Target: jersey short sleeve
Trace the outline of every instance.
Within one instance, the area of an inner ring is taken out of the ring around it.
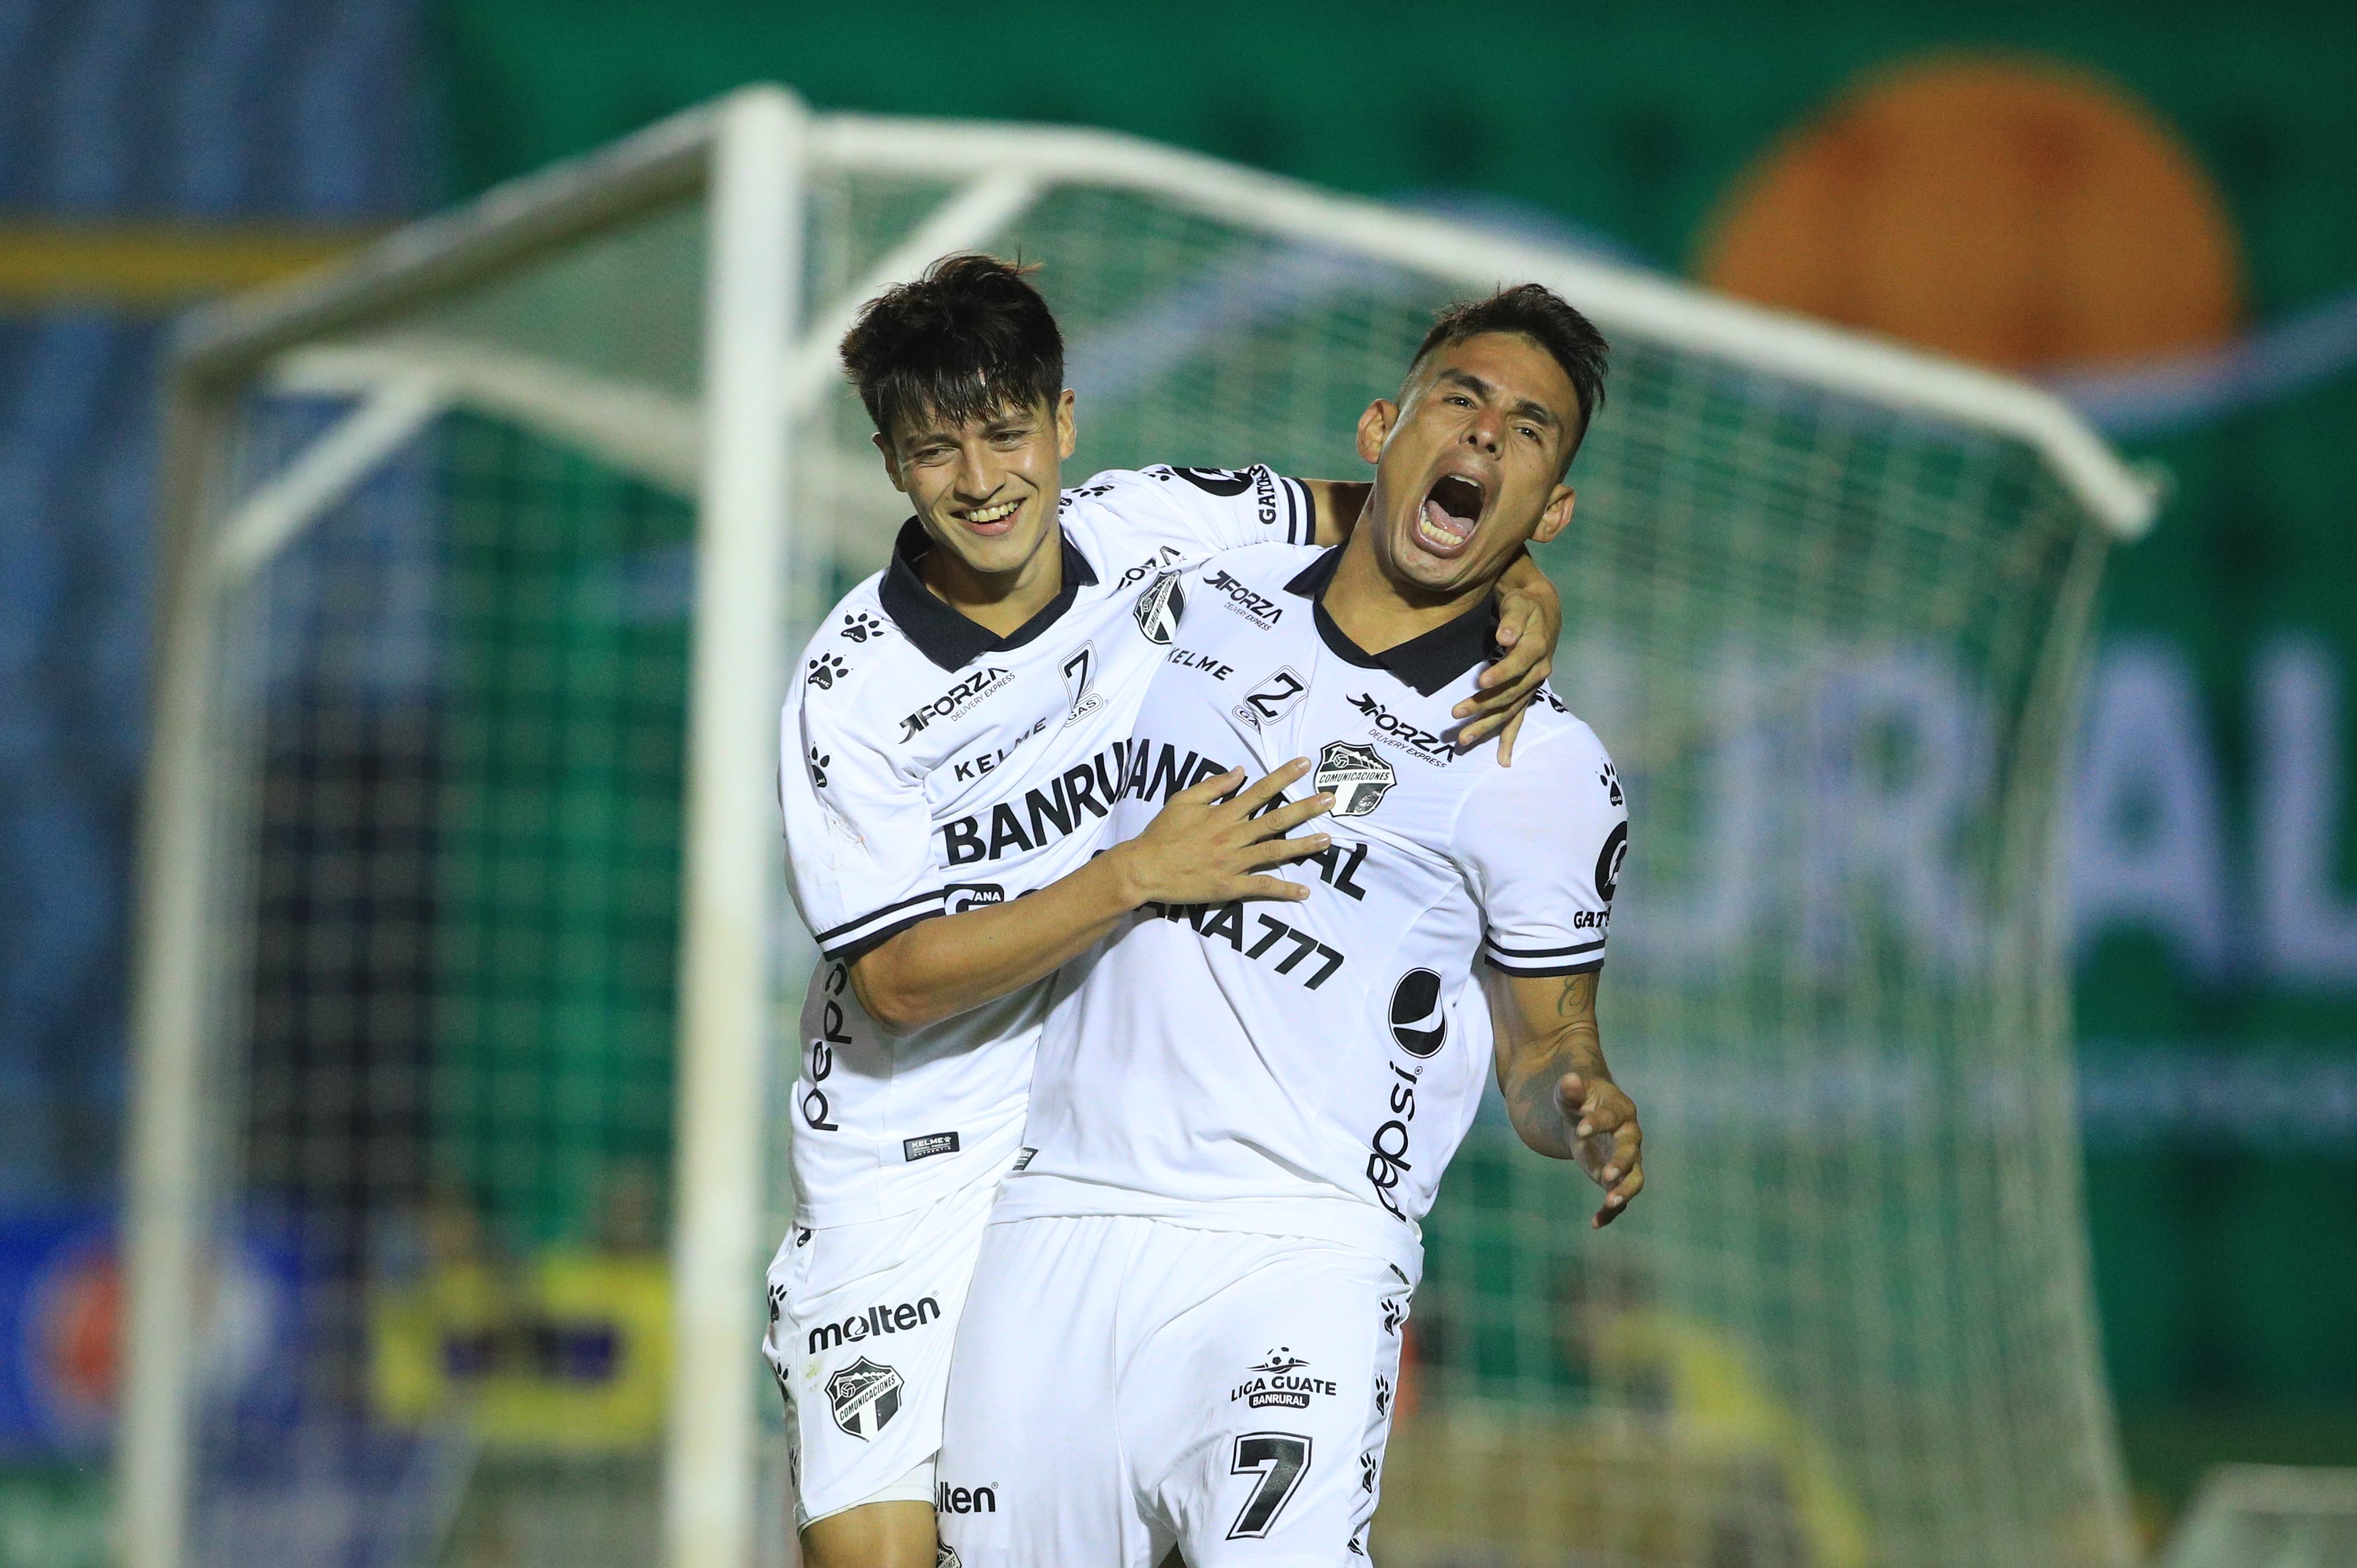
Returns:
[[[1624,794],[1607,752],[1586,725],[1566,718],[1560,728],[1534,746],[1526,735],[1512,768],[1492,768],[1461,806],[1454,834],[1458,856],[1472,876],[1484,917],[1483,958],[1492,968],[1512,976],[1541,977],[1590,972],[1602,966],[1612,902],[1630,836]]]
[[[1258,465],[1240,470],[1156,465],[1138,471],[1114,470],[1093,476],[1078,493],[1104,502],[1134,526],[1144,525],[1195,556],[1264,542],[1312,543],[1317,531],[1314,498],[1306,484]]]
[[[945,913],[946,892],[931,864],[931,819],[921,780],[896,769],[879,737],[868,734],[855,693],[840,689],[820,693],[802,682],[789,701],[782,719],[780,786],[791,885],[798,908],[826,959],[849,961],[924,918]]]

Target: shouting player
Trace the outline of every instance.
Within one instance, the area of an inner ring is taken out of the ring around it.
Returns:
[[[1139,759],[1127,736],[1149,677],[1169,659],[1179,607],[1166,574],[1228,547],[1338,540],[1364,488],[1282,478],[1265,469],[1111,472],[1061,492],[1059,464],[1074,450],[1074,405],[1053,316],[1014,266],[965,254],[875,300],[843,343],[844,360],[873,419],[887,473],[913,506],[886,570],[848,594],[805,650],[783,714],[781,786],[793,894],[823,951],[802,1018],[802,1061],[791,1093],[796,1220],[770,1269],[767,1354],[787,1396],[805,1560],[818,1568],[931,1568],[935,1557],[935,1463],[951,1344],[991,1200],[1017,1153],[1049,976],[1143,903],[1298,899],[1302,887],[1265,873],[1275,861],[1327,847],[1323,836],[1267,842],[1324,811],[1321,796],[1246,821],[1308,769],[1281,765],[1217,810],[1194,804],[1137,819],[1125,843],[1103,854],[1113,809]],[[1504,607],[1516,649],[1459,708],[1474,731],[1501,725],[1540,686],[1560,617],[1551,588],[1525,561],[1526,592]],[[1227,602],[1241,624],[1288,613],[1237,586]],[[1245,697],[1239,672],[1197,663],[1195,674]]]
[[[1344,546],[1259,545],[1168,577],[1155,630],[1173,639],[1136,714],[1115,835],[1213,805],[1235,779],[1310,754],[1333,842],[1282,869],[1308,895],[1301,903],[1168,900],[1142,910],[1067,978],[1041,1044],[1024,1151],[992,1218],[956,1343],[941,1470],[943,1552],[969,1568],[1152,1568],[1175,1543],[1189,1568],[1362,1562],[1397,1378],[1401,1327],[1422,1262],[1418,1228],[1493,1065],[1515,1130],[1540,1155],[1580,1161],[1606,1191],[1595,1224],[1614,1219],[1642,1187],[1637,1114],[1606,1070],[1593,1006],[1628,820],[1612,765],[1591,730],[1552,699],[1534,706],[1510,771],[1454,745],[1456,709],[1494,655],[1492,587],[1530,540],[1555,537],[1574,509],[1565,471],[1601,397],[1606,345],[1585,317],[1550,292],[1527,285],[1443,315],[1392,401],[1376,401],[1360,423],[1360,452],[1377,467],[1365,511]]]

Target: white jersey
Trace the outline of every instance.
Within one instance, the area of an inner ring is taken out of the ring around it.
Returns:
[[[1239,471],[1159,467],[1101,474],[1061,498],[1064,577],[1058,597],[1016,633],[1002,639],[952,610],[924,587],[912,564],[931,542],[914,519],[903,527],[889,566],[846,595],[805,650],[782,714],[780,788],[793,897],[823,951],[801,1018],[802,1055],[792,1095],[797,1224],[823,1227],[905,1215],[972,1181],[1001,1172],[1017,1151],[1037,1036],[1050,996],[1049,981],[895,1039],[866,1016],[847,980],[856,958],[918,921],[1017,897],[1060,879],[1100,850],[1125,776],[1131,721],[1153,671],[1170,652],[1168,629],[1141,598],[1178,566],[1235,545],[1314,537],[1314,509],[1308,487],[1259,467]]]
[[[1604,747],[1551,693],[1530,708],[1511,769],[1489,747],[1456,752],[1450,712],[1493,655],[1494,603],[1377,656],[1358,650],[1318,604],[1340,553],[1274,545],[1230,554],[1181,575],[1168,606],[1180,612],[1173,647],[1138,711],[1114,835],[1137,833],[1178,786],[1241,765],[1255,775],[1298,755],[1315,759],[1315,787],[1335,791],[1330,849],[1282,873],[1313,888],[1308,900],[1144,908],[1092,957],[1065,968],[1062,995],[1040,1047],[1022,1170],[1008,1179],[994,1218],[1128,1213],[1210,1228],[1310,1237],[1376,1252],[1415,1278],[1421,1269],[1417,1225],[1474,1114],[1492,1053],[1485,998],[1473,974],[1476,957],[1515,976],[1571,974],[1600,967],[1628,823],[1621,791]]]

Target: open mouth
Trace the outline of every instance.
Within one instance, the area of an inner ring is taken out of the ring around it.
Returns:
[[[1001,535],[1007,532],[1022,503],[1017,499],[959,513],[960,521],[976,532],[988,536]]]
[[[1484,489],[1478,481],[1461,475],[1448,475],[1435,483],[1418,511],[1415,529],[1418,542],[1430,553],[1445,556],[1456,555],[1465,548],[1480,521],[1485,501]]]

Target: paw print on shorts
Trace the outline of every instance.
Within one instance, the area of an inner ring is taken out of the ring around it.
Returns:
[[[855,643],[866,643],[871,637],[880,635],[883,629],[883,623],[864,610],[847,614],[840,628],[843,635]]]
[[[1374,1407],[1378,1416],[1389,1415],[1393,1393],[1393,1385],[1388,1378],[1378,1374],[1374,1381]]]
[[[808,760],[814,787],[823,789],[827,787],[828,779],[825,768],[831,761],[831,757],[823,753],[814,746],[810,748]]]
[[[838,655],[831,651],[819,655],[809,661],[806,672],[810,682],[823,690],[830,690],[836,679],[848,672],[847,663]]]
[[[1380,1468],[1379,1461],[1375,1453],[1371,1450],[1361,1453],[1360,1459],[1362,1490],[1371,1494],[1374,1492]]]

